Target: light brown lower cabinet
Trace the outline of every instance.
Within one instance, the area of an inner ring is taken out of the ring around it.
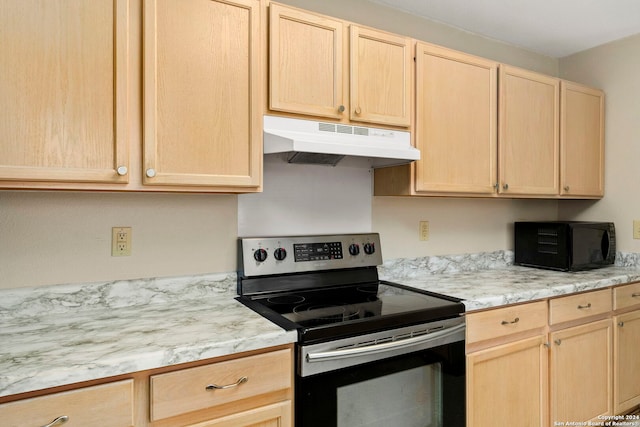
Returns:
[[[285,345],[257,351],[155,370],[133,373],[130,378],[97,385],[80,386],[76,389],[19,400],[11,401],[11,397],[2,398],[0,406],[0,426],[8,427],[163,427],[293,427],[293,345]]]
[[[290,348],[269,352],[151,376],[150,381],[150,418],[152,422],[166,421],[168,425],[219,426],[233,425],[239,427],[257,424],[257,418],[268,425],[276,419],[279,427],[290,426],[290,416],[283,416],[284,408],[280,406],[267,410],[267,405],[277,403],[284,398],[291,397],[287,394],[292,388],[292,370],[293,362]],[[235,425],[226,423],[228,419],[234,420]],[[287,399],[288,408],[290,413],[291,401]],[[254,420],[252,424],[248,420]]]
[[[614,339],[614,410],[616,414],[627,412],[640,404],[640,353],[639,349],[640,337],[640,282],[614,288],[614,307],[616,314],[613,319]]]
[[[510,427],[514,425],[526,427],[546,427],[548,420],[548,351],[546,345],[547,305],[546,301],[530,303],[467,314],[467,427]]]
[[[636,310],[616,315],[612,301],[624,287],[610,288],[467,314],[467,427],[513,426],[540,427],[602,421],[602,416],[620,414],[640,403],[640,354],[637,350],[640,332],[640,285],[634,284],[639,288],[625,289],[625,295],[635,294]]]
[[[89,426],[112,427],[134,427],[134,415],[133,380],[124,380],[106,384],[86,387],[71,391],[56,393],[44,396],[21,400],[0,405],[0,424],[4,427],[37,427],[46,426],[57,427],[63,425],[67,427],[85,427]]]
[[[545,347],[546,337],[542,335],[529,338],[471,353],[467,357],[468,426],[481,427],[509,427],[514,425],[514,420],[519,420],[515,425],[522,426],[539,427],[546,426],[546,417],[548,381],[547,376],[547,351]]]
[[[610,318],[561,330],[550,334],[551,346],[550,357],[550,379],[551,391],[550,395],[551,423],[573,421],[580,422],[591,421],[595,422],[600,421],[598,417],[612,414],[612,328]]]
[[[292,419],[292,405],[290,401],[287,401],[261,407],[224,417],[187,426],[188,427],[289,427],[293,426]]]

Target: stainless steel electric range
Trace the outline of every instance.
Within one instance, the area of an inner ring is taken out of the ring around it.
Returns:
[[[295,410],[297,427],[367,426],[372,427],[395,426],[464,427],[465,421],[464,305],[458,299],[379,280],[377,268],[382,262],[379,234],[356,234],[250,238],[239,238],[238,257],[238,300],[273,322],[288,330],[297,330],[296,359]]]

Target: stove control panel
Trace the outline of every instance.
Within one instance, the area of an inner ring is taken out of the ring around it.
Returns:
[[[375,233],[364,234],[328,235],[251,238],[239,238],[239,271],[245,276],[255,276],[317,271],[348,268],[376,266],[382,263],[379,234]]]

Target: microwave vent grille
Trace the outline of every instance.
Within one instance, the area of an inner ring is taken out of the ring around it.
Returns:
[[[557,230],[549,228],[539,228],[537,235],[538,239],[537,240],[538,246],[537,251],[540,253],[558,255],[558,234]]]

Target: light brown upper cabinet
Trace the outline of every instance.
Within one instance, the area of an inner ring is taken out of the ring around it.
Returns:
[[[422,159],[415,164],[375,170],[374,195],[459,196],[488,196],[550,198],[598,198],[604,195],[604,94],[599,90],[505,65],[499,65],[498,106],[488,103],[489,93],[495,94],[495,73],[491,62],[447,49],[418,43],[416,67],[416,145],[421,151]],[[498,148],[496,156],[492,137],[496,125],[498,129]]]
[[[0,8],[0,25],[3,42],[0,46],[0,135],[0,188],[24,188],[81,190],[210,192],[254,192],[261,190],[262,144],[262,117],[264,109],[264,72],[262,10],[266,10],[264,0],[160,0],[62,1],[6,0]]]
[[[95,2],[52,0],[44,2],[29,0],[4,0],[0,9],[0,32],[2,40],[0,44],[0,127],[0,180],[12,181],[128,183],[129,143],[127,139],[127,98],[128,78],[126,69],[129,22],[127,0],[99,1]]]
[[[416,58],[416,128],[415,132],[416,146],[422,151],[421,159],[415,163],[415,188],[417,192],[438,193],[477,193],[490,195],[494,193],[497,176],[497,78],[498,63],[425,43],[418,43]]]
[[[144,184],[203,186],[256,187],[261,184],[262,129],[260,22],[260,3],[255,0],[215,0],[205,1],[149,0],[144,4]]]
[[[275,3],[270,3],[269,56],[269,109],[275,111],[348,121],[364,122],[392,126],[409,127],[411,120],[411,89],[412,63],[411,39],[354,25],[344,21],[288,7]]]
[[[408,195],[493,196],[497,194],[498,171],[497,118],[498,90],[498,63],[492,61],[434,45],[418,42],[416,48],[416,108],[415,141],[421,152],[421,159],[413,164],[375,170],[374,194],[379,196],[390,195]]]
[[[351,121],[360,121],[378,124],[409,127],[411,122],[411,83],[412,55],[410,41],[404,37],[396,36],[379,31],[351,25],[350,30],[350,114]]]
[[[559,194],[559,107],[560,81],[555,78],[508,66],[502,66],[500,67],[499,88],[499,192],[508,195],[524,195],[555,196]]]
[[[565,197],[602,197],[604,193],[604,95],[602,91],[566,81],[562,81],[560,86],[561,90],[560,151],[560,194]]]

